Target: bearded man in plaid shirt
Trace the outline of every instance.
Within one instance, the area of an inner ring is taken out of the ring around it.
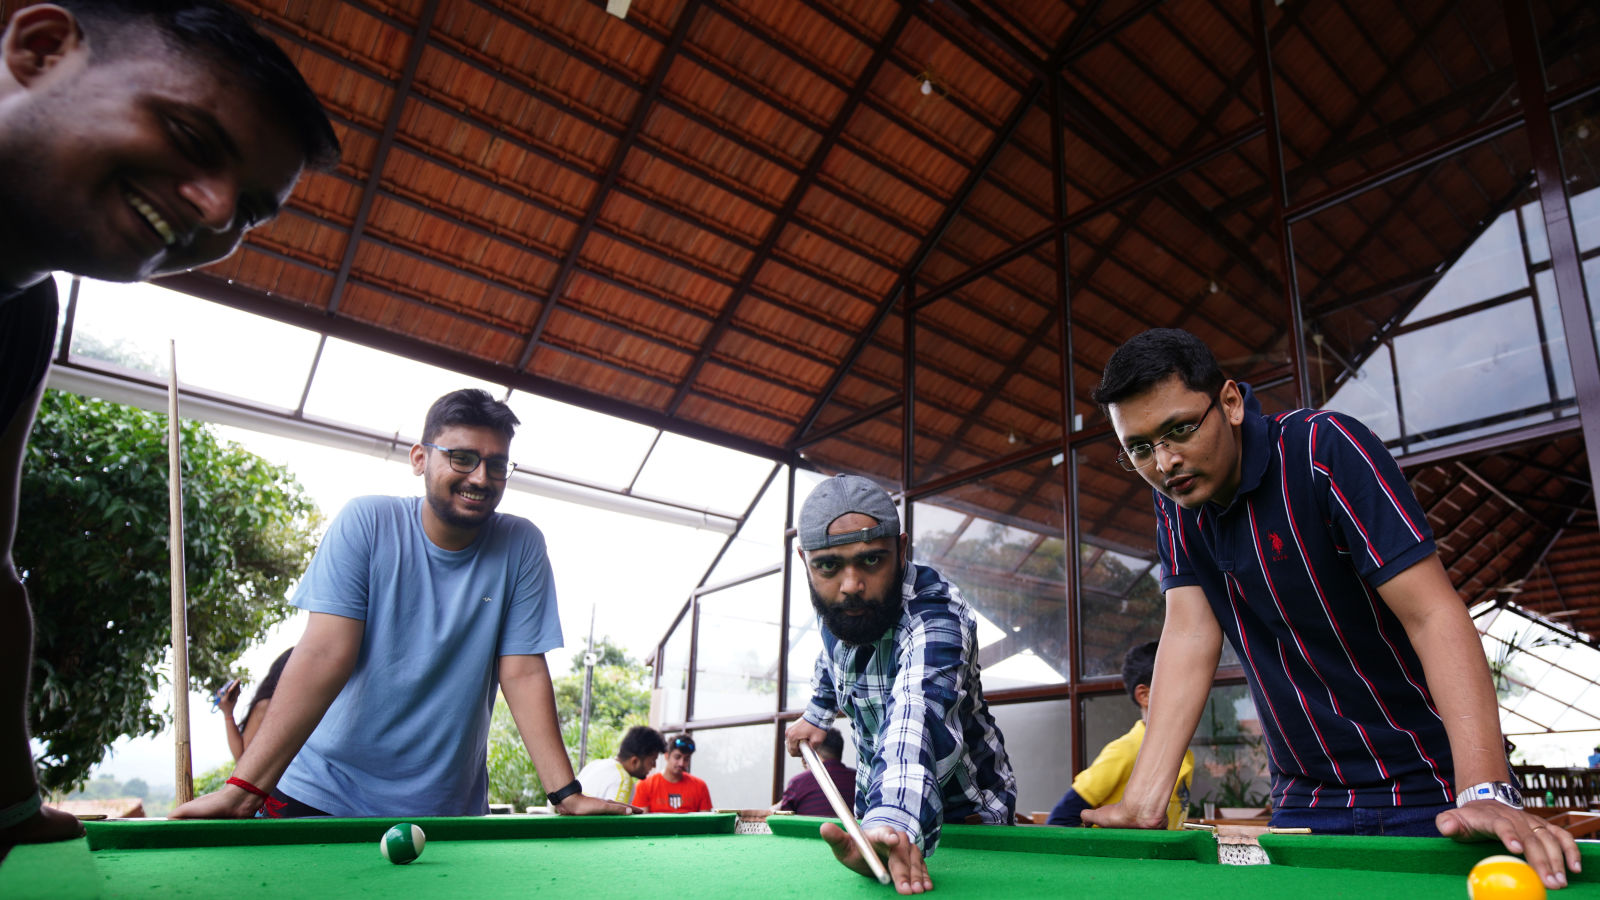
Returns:
[[[824,644],[813,677],[813,697],[802,718],[789,727],[785,736],[790,754],[798,755],[800,741],[819,746],[837,713],[848,714],[853,726],[858,757],[854,810],[869,841],[886,864],[900,894],[919,893],[933,888],[924,860],[936,847],[941,823],[1012,824],[1017,790],[1000,731],[985,704],[977,660],[976,617],[957,589],[932,568],[911,563],[895,505],[888,495],[867,478],[840,474],[817,486],[802,507],[799,525],[800,556],[805,565]],[[844,831],[829,823],[821,831],[842,864],[869,877],[871,868]]]

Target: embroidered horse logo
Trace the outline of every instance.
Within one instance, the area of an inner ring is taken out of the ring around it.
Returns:
[[[1286,561],[1288,557],[1285,551],[1285,544],[1281,537],[1275,532],[1269,532],[1268,539],[1272,554],[1272,559],[1279,562]]]

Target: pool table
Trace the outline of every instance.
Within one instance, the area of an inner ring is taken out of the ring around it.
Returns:
[[[522,816],[416,819],[429,841],[417,862],[400,867],[384,861],[376,843],[393,819],[204,822],[149,820],[89,822],[85,840],[16,848],[0,867],[0,896],[8,900],[145,897],[316,898],[370,897],[417,900],[439,897],[586,897],[782,898],[887,897],[894,893],[837,865],[816,833],[820,818],[772,817],[770,835],[736,834],[734,813],[597,818]],[[1276,864],[1252,866],[1219,865],[1214,835],[1204,832],[1147,832],[1019,827],[950,826],[929,865],[938,898],[1074,897],[1253,900],[1257,898],[1464,898],[1466,872],[1477,859],[1495,851],[1493,845],[1460,845],[1441,839],[1266,835],[1260,841]],[[1587,870],[1559,899],[1600,899],[1600,845],[1585,845]]]

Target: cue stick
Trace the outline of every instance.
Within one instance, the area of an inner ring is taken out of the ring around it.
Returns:
[[[169,474],[169,544],[173,662],[173,681],[176,801],[180,804],[193,800],[193,789],[188,700],[188,677],[184,535],[180,462],[181,456],[175,341],[170,341],[168,414]]]
[[[806,767],[811,771],[843,826],[867,860],[878,882],[883,885],[891,885],[891,878],[883,863],[862,831],[853,814],[851,807],[846,804],[838,789],[825,769],[814,748],[803,739],[798,745]]]

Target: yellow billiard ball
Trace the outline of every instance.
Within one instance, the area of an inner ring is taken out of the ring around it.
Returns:
[[[1484,858],[1472,868],[1467,878],[1468,897],[1472,900],[1546,900],[1546,888],[1532,867],[1520,858],[1504,855],[1497,855]]]

